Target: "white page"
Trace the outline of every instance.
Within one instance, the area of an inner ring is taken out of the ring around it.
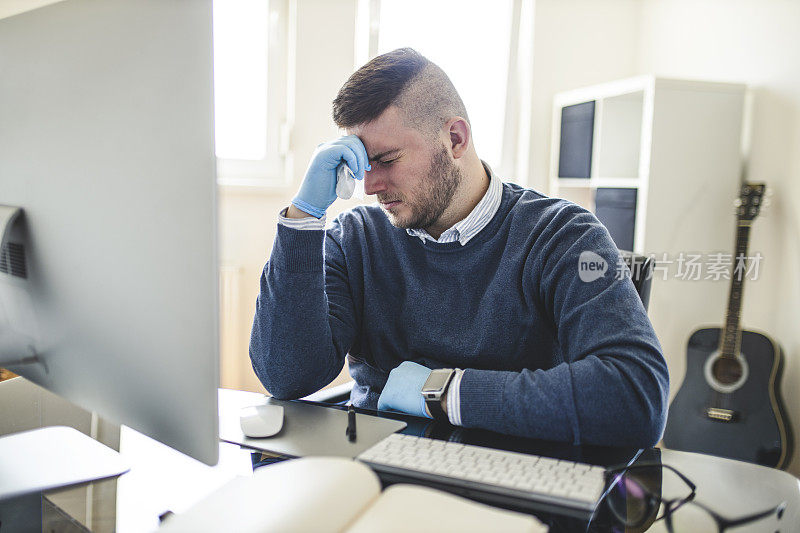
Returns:
[[[380,483],[376,475],[366,466],[349,459],[313,457],[288,461],[260,468],[250,477],[237,478],[184,512],[168,519],[159,531],[176,532],[234,531],[240,533],[273,532],[340,532],[371,504],[380,492]]]
[[[441,533],[449,532],[458,533],[474,531],[479,532],[492,531],[536,533],[546,532],[548,528],[532,516],[492,507],[440,491],[424,487],[400,484],[388,487],[372,506],[362,514],[352,526],[347,529],[347,533],[371,533],[408,532],[406,531]]]

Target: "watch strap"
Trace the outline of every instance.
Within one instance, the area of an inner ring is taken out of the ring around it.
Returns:
[[[434,419],[439,420],[448,420],[448,416],[444,410],[441,405],[441,399],[427,399],[426,397],[425,401],[429,411]]]

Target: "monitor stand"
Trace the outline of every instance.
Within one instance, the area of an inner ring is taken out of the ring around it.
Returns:
[[[73,428],[62,426],[53,426],[7,435],[0,438],[0,501],[29,494],[116,476],[128,471],[129,467],[118,452]]]

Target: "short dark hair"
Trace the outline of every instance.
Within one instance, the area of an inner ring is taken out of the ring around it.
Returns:
[[[368,123],[377,118],[391,105],[397,105],[403,112],[406,120],[415,128],[430,134],[452,116],[458,115],[468,120],[467,114],[462,101],[448,77],[439,67],[412,48],[401,48],[390,52],[377,56],[354,72],[342,87],[333,102],[333,120],[339,128],[347,128]]]

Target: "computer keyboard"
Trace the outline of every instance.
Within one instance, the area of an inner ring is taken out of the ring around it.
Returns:
[[[377,471],[444,485],[521,500],[558,505],[586,511],[594,509],[604,489],[604,469],[598,466],[439,440],[399,434],[393,434],[356,457]]]

